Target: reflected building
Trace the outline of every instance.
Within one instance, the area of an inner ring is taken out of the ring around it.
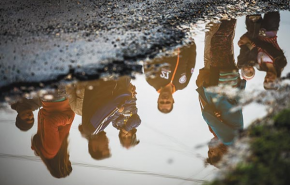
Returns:
[[[159,95],[157,102],[157,106],[159,111],[163,113],[168,113],[172,111],[174,102],[173,94],[177,91],[183,89],[187,86],[189,82],[195,67],[196,59],[196,46],[194,42],[191,44],[176,50],[177,54],[173,56],[166,56],[159,58],[157,58],[150,62],[144,63],[144,70],[146,77],[146,81],[156,90]]]
[[[231,109],[238,104],[238,97],[230,97],[217,91],[214,91],[211,87],[220,86],[221,89],[227,87],[243,89],[245,86],[245,80],[240,79],[240,76],[234,59],[233,40],[235,33],[236,19],[231,20],[222,20],[221,23],[209,23],[207,26],[210,31],[206,33],[205,38],[204,68],[200,69],[196,83],[198,87],[197,91],[199,95],[199,99],[203,118],[208,125],[210,131],[214,137],[209,144],[208,158],[205,162],[215,165],[227,151],[227,147],[233,143],[233,141],[239,130],[243,129],[243,119],[242,110],[240,109],[233,111]]]
[[[35,151],[35,155],[39,156],[46,166],[49,171],[50,171],[51,175],[57,178],[62,178],[67,176],[71,174],[72,168],[71,163],[69,159],[68,148],[68,137],[71,126],[75,116],[75,114],[70,107],[69,102],[66,96],[64,89],[57,89],[53,95],[49,93],[44,95],[41,99],[41,104],[42,108],[38,111],[38,126],[37,133],[33,136],[32,140],[32,144],[31,148]]]
[[[137,145],[139,142],[136,137],[137,127],[141,124],[141,120],[138,114],[138,110],[136,106],[136,88],[131,82],[131,77],[125,76],[115,80],[107,80],[101,79],[77,85],[76,91],[81,92],[79,95],[75,96],[74,90],[70,91],[69,99],[74,98],[76,100],[69,100],[76,105],[80,105],[80,103],[76,103],[79,100],[83,102],[81,107],[75,106],[74,109],[82,115],[82,124],[78,126],[82,136],[88,140],[88,147],[91,157],[98,160],[110,157],[109,141],[106,135],[105,129],[111,122],[114,127],[119,130],[119,137],[121,145],[127,148]],[[81,97],[82,93],[84,97]]]
[[[263,17],[259,14],[255,15],[248,15],[246,18],[246,25],[247,31],[240,39],[238,43],[240,49],[240,53],[238,57],[238,66],[241,70],[242,75],[244,79],[249,80],[253,78],[255,74],[255,70],[254,67],[261,71],[265,71],[266,73],[264,80],[264,87],[266,90],[277,89],[279,88],[279,81],[282,72],[287,63],[287,61],[283,51],[280,47],[277,41],[277,34],[279,29],[280,21],[280,12],[268,12]]]

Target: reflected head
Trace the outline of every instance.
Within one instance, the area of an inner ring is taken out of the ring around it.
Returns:
[[[120,130],[119,135],[119,139],[122,146],[128,149],[131,147],[133,147],[139,144],[140,141],[138,140],[137,139],[136,135],[137,129],[133,128],[135,129],[133,129],[129,131],[127,131],[123,129]]]
[[[255,75],[255,70],[253,66],[243,66],[241,69],[241,74],[243,79],[247,80],[251,80]]]
[[[20,129],[22,131],[27,131],[32,128],[32,127],[34,124],[34,116],[31,110],[27,110],[19,112],[16,118],[16,124],[15,122],[16,127]]]
[[[208,146],[209,148],[208,153],[208,157],[205,162],[208,164],[210,164],[216,166],[217,163],[221,160],[223,155],[227,152],[227,146],[222,143],[218,142],[217,138],[213,138],[210,142]]]
[[[264,89],[267,90],[278,90],[279,88],[279,83],[277,82],[264,82]]]
[[[278,90],[279,88],[279,83],[277,77],[277,75],[275,73],[271,72],[267,72],[267,73],[264,80],[264,89],[267,90]]]
[[[89,152],[92,158],[97,160],[101,160],[107,158],[109,158],[111,154],[110,153],[109,145],[109,141],[107,137],[105,132],[103,131],[95,135],[93,135],[89,138],[88,145]]]
[[[170,113],[173,109],[174,100],[172,94],[167,92],[163,92],[165,93],[160,93],[158,100],[158,110],[163,113]]]

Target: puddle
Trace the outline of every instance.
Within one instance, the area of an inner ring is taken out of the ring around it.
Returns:
[[[1,146],[0,161],[2,172],[0,176],[4,184],[24,183],[29,184],[117,184],[201,184],[214,178],[219,170],[216,164],[234,141],[238,132],[249,126],[251,122],[266,115],[271,105],[264,105],[267,101],[260,98],[260,92],[274,92],[288,82],[284,78],[290,71],[287,61],[290,52],[288,31],[290,27],[288,11],[249,16],[248,20],[249,32],[246,37],[245,16],[213,23],[201,23],[197,25],[208,32],[196,32],[193,40],[185,45],[153,59],[142,60],[142,73],[129,76],[105,75],[100,80],[64,82],[55,89],[51,86],[38,91],[29,91],[21,98],[17,97],[17,89],[13,95],[5,94],[3,106],[0,112],[0,136]],[[254,66],[255,74],[242,75],[241,66]],[[266,70],[270,80],[277,79],[275,82],[264,85]],[[257,58],[263,62],[254,62]],[[239,108],[242,99],[244,105]],[[224,85],[214,89],[218,85]],[[266,94],[265,99],[270,98]],[[279,24],[279,14],[281,19]],[[225,94],[220,93],[225,90]]]

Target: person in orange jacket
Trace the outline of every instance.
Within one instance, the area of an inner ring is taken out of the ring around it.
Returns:
[[[49,100],[42,98],[42,107],[39,111],[38,116],[38,128],[37,133],[33,136],[32,141],[32,148],[35,152],[35,154],[40,156],[42,160],[45,164],[50,172],[54,177],[59,178],[65,177],[71,173],[72,169],[71,164],[69,160],[69,155],[67,151],[68,143],[67,139],[73,121],[76,114],[71,110],[68,99],[64,96],[54,96],[54,98]]]
[[[144,71],[146,76],[146,80],[150,85],[154,87],[159,94],[159,97],[157,102],[158,106],[158,110],[163,113],[170,113],[173,109],[174,100],[173,95],[177,90],[181,90],[185,88],[188,84],[193,73],[196,61],[196,46],[194,42],[187,46],[180,48],[176,49],[176,55],[172,56],[167,56],[160,58],[155,59],[151,62],[147,62],[144,66]]]

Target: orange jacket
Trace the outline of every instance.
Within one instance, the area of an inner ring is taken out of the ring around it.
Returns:
[[[39,110],[38,117],[38,129],[37,134],[39,134],[41,139],[42,146],[40,150],[42,151],[43,156],[49,159],[54,157],[58,152],[66,135],[69,133],[70,128],[76,114],[71,110],[68,99],[64,101],[58,102],[42,102],[43,108]]]

